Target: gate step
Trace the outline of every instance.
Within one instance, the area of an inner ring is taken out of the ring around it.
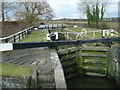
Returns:
[[[88,72],[84,74],[87,75],[92,76],[96,76],[105,77],[106,75],[107,74],[102,74],[98,73],[97,73]]]
[[[82,53],[82,56],[85,57],[108,57],[104,54],[101,54],[91,53]]]
[[[82,62],[84,63],[93,64],[106,64],[106,61],[104,60],[94,60],[86,59]]]

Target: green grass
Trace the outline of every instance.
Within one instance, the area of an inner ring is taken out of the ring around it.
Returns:
[[[37,30],[39,31],[34,31],[26,37],[20,41],[18,42],[37,42],[46,41],[46,31],[42,30]],[[40,35],[41,33],[41,37]]]
[[[82,51],[82,53],[90,53],[101,54],[106,54],[106,52],[94,51]]]
[[[42,30],[37,30],[39,31],[34,31],[22,40],[19,42],[36,42],[47,41],[46,38],[46,31]],[[86,29],[88,31],[95,31],[100,29],[88,28],[86,28],[79,26],[76,28],[68,28],[65,30],[63,31],[67,32],[65,31],[70,32],[76,32],[80,33],[83,29]],[[103,38],[101,36],[101,32],[95,32],[95,37],[93,36],[93,32],[88,32],[90,33],[86,33],[86,37],[93,38]],[[75,40],[76,38],[75,39],[76,35],[70,35],[72,40]],[[56,22],[50,22],[53,23],[58,23],[59,22],[59,23],[64,21],[54,21]],[[75,21],[71,21],[68,23],[75,23]],[[77,24],[78,22],[81,23],[85,23],[87,22],[82,22],[76,21]],[[105,38],[112,37],[110,36],[106,36]],[[113,23],[107,22],[110,24],[111,24]],[[114,23],[115,25],[118,23]],[[116,36],[118,35],[114,36],[114,37],[118,37]],[[67,20],[66,22],[68,22]],[[40,35],[41,33],[41,37]]]
[[[53,21],[51,22],[47,22],[47,24],[57,24],[70,23],[87,23],[87,21]]]
[[[109,29],[110,28],[111,28],[117,31],[118,31],[118,22],[106,22],[106,23]]]
[[[87,21],[63,21],[66,23],[87,23]]]
[[[83,30],[81,29],[86,29],[88,31],[96,31],[100,29],[87,28],[79,27],[75,28],[71,28],[67,30],[71,30],[71,32],[77,32],[79,33]],[[101,33],[102,32],[95,32],[95,38],[102,38]],[[85,34],[83,34],[89,36],[94,38],[93,32],[89,32]],[[114,32],[114,36],[111,37],[118,37],[119,36],[115,33]],[[105,38],[109,38],[112,36],[108,35],[110,36],[105,36]]]
[[[69,30],[76,32],[81,32],[81,28],[72,28]]]
[[[93,36],[93,32],[90,32],[85,34],[88,36],[94,37]]]
[[[2,64],[2,74],[0,76],[2,75],[3,76],[21,76],[21,77],[25,76],[29,76],[31,74],[32,70],[32,68],[30,67],[20,67],[8,64],[1,63],[3,64],[0,63],[1,66]]]
[[[92,28],[88,28],[79,26],[76,28],[67,28],[67,30],[71,30],[71,32],[77,32],[79,33],[83,30],[81,29],[86,29],[88,31],[96,31],[101,29]],[[117,30],[118,28],[118,22],[103,22],[108,25],[107,26],[107,27],[112,29]],[[50,22],[53,23],[88,23],[85,21],[53,21],[55,22]],[[102,38],[101,33],[102,32],[97,32],[95,33],[95,37],[94,37],[92,32],[86,34],[87,36],[91,36],[92,39],[92,37],[95,38]],[[105,38],[109,38],[112,36],[108,35],[110,36],[105,36]],[[112,37],[118,37],[118,36],[116,33],[115,36]],[[68,24],[67,26],[69,26]],[[70,26],[71,26],[71,25],[70,24]]]
[[[71,28],[67,30],[71,30],[71,32],[77,32],[79,33],[83,30],[81,29],[86,29],[88,31],[95,31],[100,29],[88,28],[84,28],[79,26],[76,28]],[[101,38],[101,32],[96,32],[95,35],[95,38]],[[94,37],[93,34],[93,32],[89,32],[89,33],[84,34],[91,37]]]
[[[70,30],[72,30],[76,32],[81,32],[82,29],[86,29],[88,31],[95,31],[100,29],[90,28],[88,28],[79,26],[76,28],[70,28]]]
[[[103,58],[97,57],[82,57],[83,60],[87,59],[94,60],[106,60],[106,58],[102,57]]]

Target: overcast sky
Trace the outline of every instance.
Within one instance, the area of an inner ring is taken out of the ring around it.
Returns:
[[[81,14],[83,13],[78,12],[77,2],[80,0],[46,0],[50,5],[53,10],[55,14],[55,19],[66,18],[85,18],[85,15]],[[110,17],[118,17],[118,3],[120,0],[107,0],[105,1],[110,2],[110,4],[107,8],[107,10],[105,14],[105,17],[109,18]],[[32,2],[37,1],[39,2],[39,0],[20,0],[21,1],[34,1]],[[18,1],[18,0],[5,0],[7,1],[14,1],[12,2],[17,1]],[[4,0],[2,0],[4,1],[6,1]]]
[[[68,18],[85,18],[85,15],[78,13],[78,11],[77,4],[78,0],[47,0],[50,5],[52,8],[54,12],[56,17],[54,18],[56,19],[65,18],[63,17]],[[106,17],[118,17],[118,4],[119,0],[111,0],[108,2],[112,3],[107,7],[107,10],[105,16]]]

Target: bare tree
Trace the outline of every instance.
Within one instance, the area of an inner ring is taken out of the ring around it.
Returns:
[[[12,4],[14,3],[10,2],[2,2],[2,22],[4,22],[6,20],[10,20],[10,18],[9,13],[14,10],[14,8]]]
[[[108,2],[105,2],[97,0],[90,0],[86,1],[78,2],[79,13],[80,12],[81,12],[85,14],[87,18],[88,22],[88,26],[93,27],[98,27],[98,26],[103,19],[106,9],[106,7],[108,4]]]
[[[8,13],[12,10],[11,5],[11,3],[9,2],[1,2],[1,7],[2,11],[1,9],[2,16],[1,20],[2,18],[2,29],[4,29],[5,25],[5,20],[10,20]]]
[[[51,19],[54,15],[52,10],[47,2],[41,1],[39,2],[23,2],[19,3],[19,5],[21,8],[20,9],[16,11],[15,15],[18,19],[23,20],[24,20],[29,23],[32,24],[34,21],[44,19]]]

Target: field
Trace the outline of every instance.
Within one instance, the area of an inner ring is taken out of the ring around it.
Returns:
[[[118,22],[103,22],[101,27],[106,28],[114,29],[114,30],[118,31]],[[70,24],[68,23],[73,24],[87,24],[87,21],[53,21],[46,23],[49,24],[60,24],[67,23]],[[93,29],[94,29],[94,28],[93,27]]]
[[[21,42],[35,42],[46,41],[46,31],[44,30],[36,30],[38,31],[34,31],[25,38],[20,41]]]
[[[25,76],[29,76],[31,74],[32,68],[30,67],[20,67],[8,64],[1,63],[3,64],[0,63],[1,66],[2,64],[2,72],[0,76],[21,76],[21,77]]]
[[[46,23],[49,24],[57,24],[70,23],[88,23],[85,21],[50,21]]]
[[[119,22],[107,22],[108,27],[117,31],[119,31],[119,30],[118,27],[119,29],[118,23]]]
[[[78,26],[76,27],[72,27],[66,28],[62,31],[65,32],[78,32],[79,33],[83,32],[85,31],[83,30],[88,31],[86,34],[85,32],[84,34],[85,36],[86,37],[90,39],[95,38],[102,38],[101,34],[102,36],[102,32],[97,32],[93,33],[92,31],[94,31],[101,30],[99,29],[94,28],[90,28]],[[44,29],[42,30],[39,29],[39,30],[34,31],[25,38],[19,42],[38,42],[47,41],[46,36],[47,33]],[[69,37],[71,38],[67,39],[65,40],[75,40],[77,35],[78,34],[69,34]],[[107,24],[112,24],[114,26],[118,25],[117,24],[117,23],[110,22]],[[47,24],[52,24],[57,22],[58,23],[58,22],[61,23],[59,22],[64,23],[61,21],[56,21],[56,22],[52,22]],[[104,37],[107,38],[111,37],[110,35],[109,35],[107,36]],[[87,23],[85,22],[78,22],[77,20],[77,23]],[[115,36],[112,37],[117,37],[118,37],[118,36],[116,33]],[[73,23],[76,21],[72,22],[74,21],[70,22],[68,23]],[[67,25],[65,26],[69,26],[71,25]],[[58,31],[61,32],[61,31],[62,30]],[[90,31],[91,31],[90,33],[89,30]]]

